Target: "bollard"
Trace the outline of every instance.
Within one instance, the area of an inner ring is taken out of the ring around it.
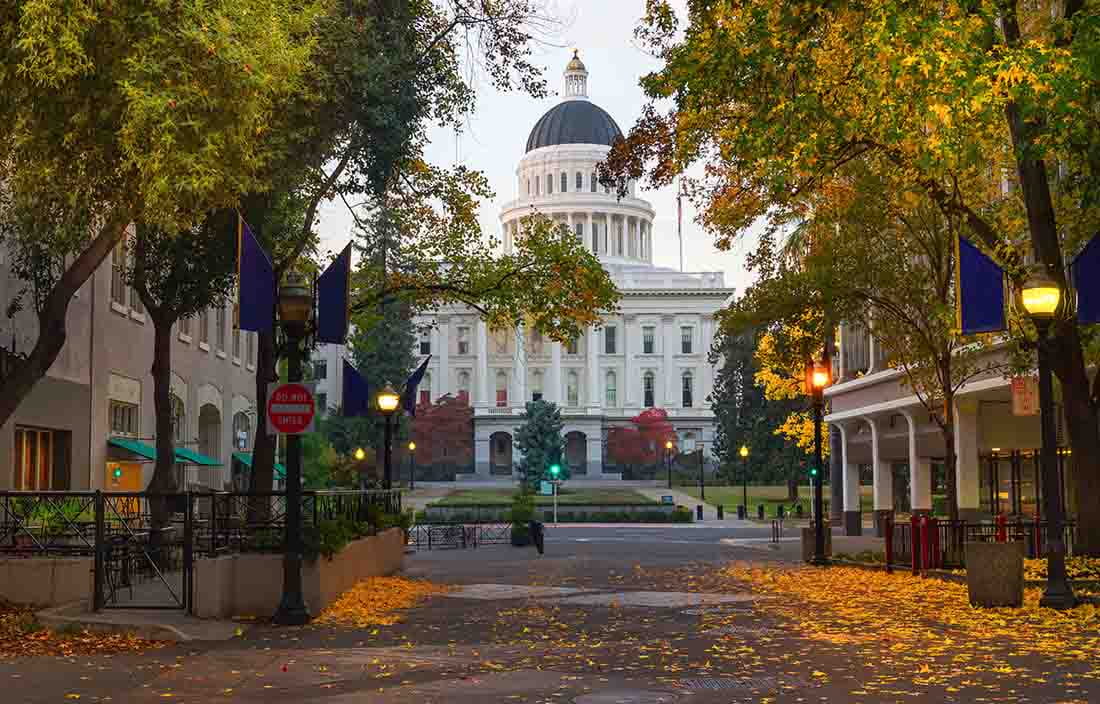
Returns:
[[[747,513],[745,505],[738,505],[737,510],[738,520],[745,520],[747,517]]]
[[[784,518],[785,511],[784,510],[784,506],[781,504],[776,506],[776,518],[780,520]]]
[[[886,517],[884,521],[884,541],[886,568],[886,573],[892,573],[893,553],[893,539],[894,525],[892,517]]]
[[[943,567],[942,561],[942,553],[940,547],[939,521],[933,516],[929,521],[931,552],[931,557],[930,568],[939,569]]]
[[[996,517],[996,542],[1003,543],[1007,542],[1007,517],[1003,514],[998,514]]]
[[[697,505],[696,510],[696,520],[701,521],[703,520],[703,505]]]
[[[795,510],[797,518],[799,519],[803,518],[803,514],[804,510],[800,502],[796,506]]]
[[[716,506],[717,514],[717,520],[724,520],[724,506],[720,504]]]
[[[758,520],[765,521],[765,508],[762,504],[758,506]]]
[[[912,574],[917,576],[920,572],[921,566],[921,552],[920,527],[919,516],[914,514],[910,520],[910,538],[911,568]]]

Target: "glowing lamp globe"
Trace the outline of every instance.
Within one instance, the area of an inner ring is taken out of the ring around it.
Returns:
[[[747,458],[749,454],[749,450],[746,445],[742,445],[739,451],[740,456],[743,458]]]
[[[1021,292],[1021,301],[1024,308],[1032,318],[1043,320],[1053,318],[1058,311],[1061,302],[1062,292],[1057,283],[1045,276],[1036,276],[1026,282]]]
[[[354,456],[356,460],[361,461],[365,459],[366,455],[364,449],[360,447],[355,450]]]
[[[391,385],[387,384],[385,388],[380,392],[377,398],[377,404],[380,411],[385,414],[391,414],[396,410],[400,402],[400,397]]]

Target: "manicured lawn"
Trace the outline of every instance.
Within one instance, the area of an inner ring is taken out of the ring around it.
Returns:
[[[572,489],[567,486],[562,488],[558,498],[560,504],[606,505],[643,504],[653,504],[658,503],[633,490],[627,489],[603,488]],[[516,491],[512,489],[462,489],[453,491],[439,501],[433,503],[438,506],[508,505],[512,503]],[[536,503],[542,505],[552,505],[553,496],[536,496]]]
[[[755,515],[756,508],[760,503],[765,506],[766,517],[770,518],[774,516],[776,506],[783,505],[788,511],[792,504],[787,499],[787,488],[783,486],[755,486],[749,485],[748,490],[750,513]],[[705,490],[706,503],[712,505],[722,505],[727,511],[736,512],[736,506],[742,503],[743,491],[741,486],[707,486]],[[812,497],[812,489],[808,486],[799,486],[799,497],[804,511],[808,516]],[[873,510],[873,502],[870,486],[861,487],[861,504],[864,511]],[[677,491],[699,498],[699,486],[677,486]],[[825,502],[829,501],[829,488],[825,486]]]

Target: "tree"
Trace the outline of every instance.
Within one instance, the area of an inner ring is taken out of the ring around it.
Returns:
[[[22,0],[0,9],[0,35],[4,36],[0,76],[0,181],[4,184],[3,245],[21,257],[48,255],[54,266],[35,279],[38,337],[34,347],[2,382],[0,423],[6,422],[35,383],[48,371],[66,341],[66,315],[71,298],[117,245],[130,222],[149,223],[170,232],[186,232],[212,208],[233,205],[241,192],[257,186],[257,174],[268,155],[266,134],[276,97],[295,90],[313,48],[309,33],[318,7],[310,2],[243,0],[188,5],[185,12],[174,4],[122,3],[105,10],[85,2],[57,3]]]
[[[953,2],[792,2],[766,7],[744,0],[717,4],[696,0],[689,3],[687,27],[681,32],[668,1],[652,0],[640,35],[665,62],[660,70],[642,79],[647,94],[655,100],[671,99],[674,107],[663,115],[652,104],[612,157],[609,172],[623,179],[648,173],[656,182],[667,183],[695,160],[708,159],[706,176],[690,188],[703,212],[701,219],[725,247],[757,216],[779,221],[804,215],[804,195],[829,187],[846,165],[859,161],[880,174],[889,173],[924,193],[945,216],[956,217],[989,253],[1018,249],[1017,240],[1028,243],[1038,265],[1065,290],[1065,257],[1096,231],[1100,174],[1095,167],[1100,123],[1094,113],[1098,82],[1093,69],[1098,47],[1095,14],[1082,2],[1020,4],[1015,0],[957,0]],[[1067,427],[1074,453],[1079,550],[1100,554],[1100,425],[1096,416],[1100,386],[1090,385],[1081,334],[1068,311],[1053,331],[1052,367],[1061,383]]]
[[[474,443],[473,408],[463,400],[448,394],[431,403],[418,405],[416,416],[410,422],[410,439],[416,443],[415,459],[418,466],[434,465],[469,466],[474,462]]]
[[[675,447],[677,440],[677,436],[665,410],[658,408],[648,408],[632,418],[630,427],[614,427],[609,430],[607,456],[616,464],[631,470],[636,467],[651,467],[662,464],[666,459],[666,442],[672,441]]]
[[[519,470],[523,478],[523,486],[525,492],[534,490],[540,481],[546,478],[549,466],[556,461],[561,467],[560,479],[569,479],[569,469],[563,461],[565,445],[562,435],[563,424],[560,411],[556,404],[541,400],[527,403],[522,418],[522,424],[514,430],[514,446],[521,452],[523,457],[519,463]]]

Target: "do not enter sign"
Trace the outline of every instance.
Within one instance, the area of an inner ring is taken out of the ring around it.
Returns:
[[[314,383],[280,383],[269,386],[267,410],[267,418],[268,428],[275,433],[295,435],[314,431],[315,406]]]

